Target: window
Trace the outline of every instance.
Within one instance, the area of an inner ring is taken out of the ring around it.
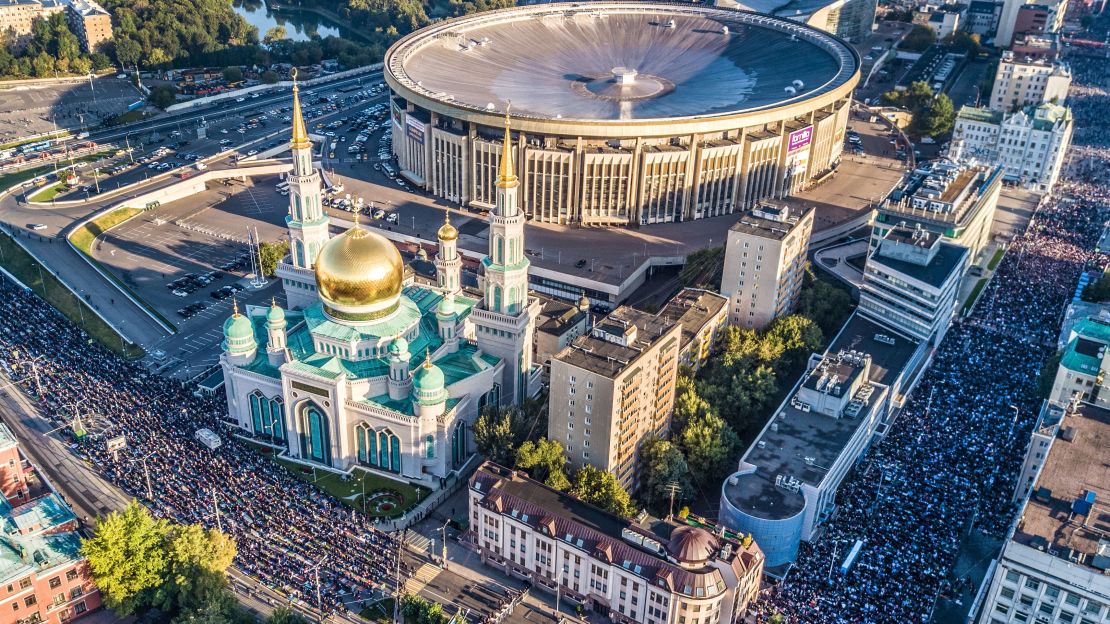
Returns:
[[[19,583],[20,589],[25,589],[31,586],[32,582],[31,577],[27,577],[20,580]]]
[[[37,600],[36,596],[32,595],[25,598],[24,603],[26,607],[30,607],[36,604]]]
[[[61,585],[61,581],[60,577],[56,576],[51,578],[50,578],[48,582],[49,588],[53,589],[58,587]]]
[[[1007,587],[1003,587],[1000,593],[1002,597],[1008,599],[1012,600],[1015,594],[1015,590]]]
[[[69,570],[66,574],[66,581],[73,581],[77,579],[79,575],[76,570]]]

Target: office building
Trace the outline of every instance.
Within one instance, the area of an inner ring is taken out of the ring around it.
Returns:
[[[668,437],[673,409],[682,327],[649,313],[621,305],[595,325],[590,334],[578,337],[551,359],[550,376],[548,438],[562,443],[566,447],[570,470],[589,464],[614,474],[623,487],[631,491],[637,487],[638,449],[651,436]]]
[[[23,458],[12,432],[0,423],[0,482],[3,495],[0,499],[0,522],[4,527],[4,539],[0,546],[0,614],[0,620],[7,622],[42,622],[50,624],[69,622],[99,608],[101,604],[100,593],[93,584],[86,560],[80,552],[81,540],[78,530],[78,519],[62,498],[39,477],[31,464]]]
[[[972,34],[978,34],[984,39],[997,28],[1001,5],[990,0],[973,0],[969,5],[967,13],[967,31]]]
[[[682,329],[680,351],[680,363],[696,371],[704,364],[717,341],[719,333],[727,321],[728,299],[718,294],[703,290],[691,288],[685,288],[676,295],[660,310],[659,315],[665,322],[680,325]]]
[[[65,4],[59,0],[0,0],[0,32],[13,34],[14,39],[11,43],[17,47],[21,47],[29,41],[32,31],[32,25],[36,19],[48,19],[50,15],[61,12],[65,10]]]
[[[979,601],[979,624],[1040,623],[1095,624],[1106,622],[1110,615],[1110,539],[1105,522],[1110,515],[1107,501],[1110,496],[1110,464],[1106,462],[1110,439],[1110,410],[1087,403],[1076,403],[1055,406],[1057,424],[1048,420],[1046,435],[1034,439],[1027,464],[1034,467],[1035,483],[1023,501],[1020,515],[1012,527]]]
[[[1047,103],[1037,106],[1031,106],[1010,115],[981,108],[962,107],[958,114],[949,153],[953,160],[974,164],[1000,163],[1003,167],[1007,179],[1017,183],[1035,186],[1043,190],[1050,190],[1059,176],[1073,132],[1073,119],[1070,108],[1056,104]]]
[[[778,317],[790,313],[796,303],[804,275],[804,269],[813,223],[815,210],[811,208],[801,214],[793,214],[789,208],[765,203],[747,212],[728,230],[720,293],[729,299],[729,323],[740,327],[761,329]]]
[[[867,258],[860,293],[859,313],[910,337],[934,345],[939,344],[946,332],[951,321],[968,252],[966,248],[942,241],[942,235],[919,227],[911,228],[894,227]]]
[[[1105,392],[1104,387],[1110,371],[1110,323],[1100,318],[1088,318],[1077,321],[1068,331],[1067,340],[1048,400],[1063,404],[1079,401],[1110,409],[1110,392]]]
[[[112,34],[111,17],[107,10],[92,0],[67,0],[67,17],[72,30],[79,40],[85,53],[96,52],[102,43],[111,40]]]
[[[817,361],[805,372],[741,459],[738,471],[724,480],[718,519],[731,530],[751,534],[765,552],[767,574],[781,578],[796,557],[801,541],[812,540],[821,524],[834,513],[837,488],[865,451],[888,430],[891,407],[901,404],[914,371],[920,367],[928,350],[925,344],[891,330],[855,313]]]
[[[913,13],[913,24],[926,26],[933,30],[938,40],[944,39],[964,27],[969,5],[951,4],[940,6],[928,4]]]
[[[974,260],[990,241],[991,228],[1002,186],[1003,168],[999,166],[993,168],[954,163],[949,161],[936,161],[920,167],[900,186],[893,191],[877,209],[869,249],[876,249],[891,229],[898,226],[915,228],[919,225],[925,229],[942,235],[945,241],[969,248],[969,262]]]
[[[757,597],[763,570],[763,555],[757,542],[700,518],[632,521],[615,516],[512,470],[487,462],[471,477],[468,495],[470,529],[462,538],[481,555],[481,561],[546,592],[556,593],[558,601],[569,601],[620,624],[728,624],[741,621],[749,605]]]
[[[1058,34],[1044,35],[1027,34],[1019,37],[1015,37],[1010,49],[1016,58],[1039,59],[1051,63],[1060,57],[1060,38]]]
[[[1030,105],[1036,106],[1048,102],[1062,104],[1066,99],[1072,78],[1070,69],[1066,64],[1041,58],[1019,57],[1009,51],[1005,51],[998,65],[991,94],[989,109],[1002,112],[1013,112]]]

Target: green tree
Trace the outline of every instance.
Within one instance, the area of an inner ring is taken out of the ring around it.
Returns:
[[[970,58],[977,56],[981,49],[980,34],[974,34],[963,31],[957,31],[950,35],[946,40],[947,43],[967,54]]]
[[[694,492],[690,477],[689,467],[681,450],[670,441],[652,437],[640,447],[639,456],[641,467],[641,484],[640,495],[646,504],[660,515],[671,508],[671,484],[677,486],[674,498],[674,505],[680,505],[693,499]]]
[[[289,252],[289,242],[284,240],[272,242],[262,242],[259,246],[259,250],[261,269],[264,276],[269,277],[275,274],[277,265]]]
[[[269,28],[263,38],[263,43],[268,47],[272,46],[277,42],[285,40],[288,38],[287,32],[284,26],[279,25]]]
[[[716,414],[710,413],[691,420],[678,434],[678,439],[688,463],[699,468],[694,476],[695,480],[704,487],[710,487],[721,480],[733,466],[736,454],[739,449],[740,441],[734,430]]]
[[[814,273],[811,267],[807,267],[797,306],[798,313],[814,321],[826,336],[833,336],[843,324],[852,309],[853,304],[850,295],[846,289]]]
[[[939,137],[948,135],[954,126],[955,114],[954,106],[947,94],[940,94],[933,102],[929,108],[915,115],[914,122],[920,116],[922,120],[919,125],[919,134],[923,136]]]
[[[282,605],[274,609],[266,620],[267,624],[310,624],[308,619],[298,612],[286,606]]]
[[[168,521],[154,518],[145,507],[133,500],[122,512],[114,512],[98,520],[93,537],[82,541],[81,552],[87,558],[93,579],[103,595],[106,605],[121,615],[126,615],[145,605],[150,594],[164,583],[167,564],[165,545],[169,529]]]
[[[918,24],[913,26],[911,30],[905,37],[899,46],[900,49],[916,52],[922,52],[935,43],[936,39],[936,35],[935,31],[927,26]]]
[[[614,514],[626,517],[630,517],[636,514],[636,510],[627,491],[620,485],[613,473],[601,470],[587,463],[575,473],[571,493],[579,498]]]
[[[171,532],[167,547],[168,572],[166,581],[159,591],[158,602],[165,610],[200,611],[207,605],[219,600],[220,595],[226,592],[226,571],[233,561],[236,550],[235,542],[224,533],[214,530],[205,530],[201,525],[177,525]]]
[[[223,78],[226,83],[236,83],[244,80],[243,73],[240,67],[236,66],[228,66],[223,71]]]
[[[81,75],[88,74],[92,71],[93,63],[89,58],[84,57],[80,57],[72,60],[70,64],[70,70],[72,73]]]
[[[695,251],[689,254],[680,272],[680,279],[684,286],[717,289],[720,285],[723,271],[724,247],[713,247]]]
[[[140,57],[143,53],[142,49],[138,43],[132,39],[120,37],[113,38],[116,59],[122,68],[134,68],[139,61]]]
[[[176,103],[176,92],[174,87],[167,85],[159,85],[152,89],[148,98],[149,103],[163,110]]]
[[[763,338],[782,351],[782,355],[778,360],[775,372],[795,374],[800,372],[799,368],[806,361],[812,353],[821,349],[824,339],[821,329],[812,320],[797,314],[792,314],[772,321],[765,331]]]
[[[533,478],[542,481],[547,485],[557,489],[564,490],[571,486],[565,472],[567,460],[564,448],[560,442],[541,438],[537,442],[526,441],[516,449],[516,467],[528,471]]]
[[[488,459],[507,466],[512,456],[512,450],[515,446],[515,439],[512,423],[512,410],[508,408],[502,409],[495,406],[488,406],[482,410],[474,426],[474,438],[478,451]]]
[[[401,600],[401,610],[407,624],[443,624],[445,618],[442,605],[411,594],[405,594]]]
[[[260,77],[261,81],[265,84],[276,84],[280,79],[277,73],[271,70],[267,70],[262,73]]]
[[[54,59],[45,52],[41,52],[32,59],[32,66],[35,77],[39,78],[52,77],[54,74]]]
[[[684,427],[685,423],[701,414],[712,412],[712,407],[698,393],[695,381],[687,374],[679,374],[676,380],[676,389],[672,420],[672,429],[679,430]]]

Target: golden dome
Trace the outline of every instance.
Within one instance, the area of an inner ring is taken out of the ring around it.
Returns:
[[[445,211],[445,217],[444,224],[439,229],[437,233],[437,239],[444,241],[456,240],[458,237],[458,230],[450,223],[449,218],[450,213]]]
[[[386,316],[397,308],[402,288],[404,269],[402,258],[394,244],[379,234],[362,228],[356,223],[354,227],[328,241],[321,250],[315,262],[315,274],[318,291],[328,313],[335,317],[346,320],[369,320]]]

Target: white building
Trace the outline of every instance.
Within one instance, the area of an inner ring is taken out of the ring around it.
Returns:
[[[859,312],[896,331],[931,344],[939,344],[948,328],[955,309],[956,298],[969,252],[967,248],[943,241],[940,235],[920,227],[912,228],[894,227],[867,259],[860,294]]]
[[[1110,470],[1106,461],[1110,440],[1110,410],[1084,403],[1077,403],[1055,410],[1064,417],[1054,425],[1054,435],[1035,436],[1026,462],[1036,476],[1035,482],[1004,545],[992,575],[986,581],[979,602],[978,624],[1042,623],[1061,624],[1098,624],[1110,620],[1110,539],[1106,529],[1106,520],[1110,515]]]
[[[726,240],[724,265],[720,293],[729,299],[728,323],[741,327],[761,329],[776,318],[790,313],[796,303],[804,275],[804,269],[815,212],[813,207],[801,214],[791,214],[789,207],[781,207],[763,203],[742,215],[740,220],[729,229]]]
[[[992,89],[989,108],[1002,112],[1012,112],[1030,105],[1034,106],[1049,102],[1061,104],[1065,101],[1072,79],[1070,68],[1064,63],[1044,58],[1036,58],[1019,56],[1010,51],[1005,51],[999,63]]]
[[[357,466],[435,488],[470,459],[474,448],[469,431],[483,406],[517,402],[537,385],[539,370],[531,365],[532,312],[535,306],[525,289],[528,265],[523,256],[523,222],[515,208],[515,188],[511,171],[502,171],[491,221],[490,256],[485,263],[484,298],[477,300],[460,295],[455,228],[446,222],[439,230],[439,289],[406,285],[402,257],[392,242],[360,225],[331,238],[320,204],[319,173],[312,168],[310,147],[295,86],[294,99],[289,218],[291,254],[280,267],[289,301],[298,301],[302,310],[286,312],[276,305],[238,310],[225,322],[222,364],[230,418],[243,431],[282,450],[286,457],[332,470],[348,471]]]
[[[636,523],[613,515],[509,469],[490,463],[481,465],[469,484],[469,530],[464,537],[479,553],[484,564],[494,566],[545,591],[622,624],[731,624],[740,620],[757,595],[763,571],[763,554],[751,536],[739,535],[709,523],[654,520]]]
[[[1030,106],[1011,115],[980,108],[963,107],[957,116],[949,156],[955,160],[972,163],[996,163],[1002,165],[1008,178],[1020,183],[1036,185],[1045,191],[1051,189],[1060,174],[1073,131],[1073,119],[1070,108],[1056,104],[1047,103],[1034,107]]]

